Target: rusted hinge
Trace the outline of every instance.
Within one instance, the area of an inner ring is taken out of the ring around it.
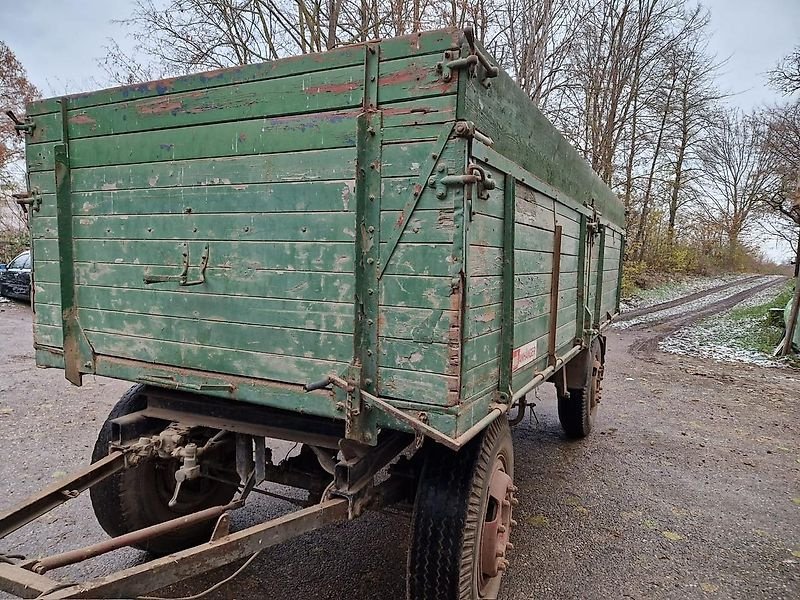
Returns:
[[[24,121],[19,120],[11,110],[6,111],[6,115],[13,121],[15,130],[17,135],[24,133],[27,135],[31,135],[36,125],[31,121],[30,117],[26,117]]]
[[[38,189],[34,189],[28,192],[24,193],[11,194],[17,204],[19,204],[24,213],[28,214],[28,206],[31,206],[30,210],[34,212],[39,212],[41,205],[42,197]]]

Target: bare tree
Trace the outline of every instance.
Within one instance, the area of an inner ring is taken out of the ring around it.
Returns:
[[[782,60],[778,64],[769,74],[770,83],[777,89],[787,95],[800,91],[800,46],[796,46],[792,52]]]
[[[19,136],[14,128],[13,122],[5,116],[6,111],[12,111],[18,118],[25,114],[25,104],[38,96],[39,92],[28,80],[25,69],[11,50],[4,42],[0,41],[0,111],[2,118],[0,122],[0,231],[18,231],[25,228],[26,222],[10,195],[21,186],[24,174],[24,137]]]
[[[757,116],[743,114],[736,110],[720,111],[714,127],[710,129],[701,149],[701,156],[704,178],[708,191],[703,207],[710,218],[714,220],[726,237],[728,256],[733,260],[741,243],[742,234],[751,227],[764,212],[765,202],[771,195],[774,177],[769,158],[762,148],[767,132]]]

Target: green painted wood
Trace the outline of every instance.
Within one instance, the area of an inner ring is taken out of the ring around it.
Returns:
[[[250,119],[257,119],[265,127],[273,125],[280,131],[294,122],[308,122],[308,117],[279,118],[287,115],[299,115],[359,107],[363,100],[363,65],[218,88],[210,88],[134,101],[102,105],[71,112],[68,120],[71,140],[113,135],[117,139],[138,139],[125,134],[145,132],[145,139],[156,136],[155,131],[176,128],[185,129],[196,134],[201,130],[189,126],[205,125],[204,130],[215,131],[222,127],[218,123],[230,120],[235,128]],[[179,129],[162,132],[165,144],[179,142]],[[339,119],[331,115],[334,123]]]
[[[325,149],[354,147],[357,110],[352,110],[199,125],[165,130],[153,130],[136,133],[79,139],[71,142],[70,151],[73,168],[120,165],[169,161],[294,152]],[[42,144],[29,147],[28,165],[31,171],[52,169],[52,144]]]
[[[214,365],[214,371],[234,375],[267,379],[288,383],[303,384],[320,380],[332,372],[340,372],[348,363],[270,353],[182,342],[87,330],[86,335],[97,354],[139,360],[146,356],[151,363],[209,371],[208,365]],[[349,350],[353,347],[347,344]]]
[[[335,181],[306,181],[250,184],[244,185],[218,185],[183,188],[156,188],[125,190],[106,190],[72,193],[73,214],[91,216],[128,215],[195,214],[310,212],[352,211],[355,204],[355,182],[351,180]],[[383,178],[382,206],[385,210],[400,211],[404,206],[415,179],[408,177]],[[434,191],[426,188],[419,201],[417,211],[452,209],[452,197],[437,198]],[[47,221],[55,216],[54,194],[44,194],[41,209],[33,220],[34,233],[55,221]]]
[[[492,81],[492,86],[487,89],[475,79],[470,79],[467,86],[465,112],[468,119],[474,121],[478,127],[495,141],[494,150],[499,154],[510,157],[541,180],[581,204],[594,200],[603,215],[624,227],[624,209],[620,201],[592,170],[586,161],[547,120],[509,76],[502,71]],[[521,179],[516,173],[512,173],[516,178]]]
[[[78,315],[98,353],[98,373],[136,380],[143,373],[185,373],[194,382],[223,377],[237,377],[236,399],[342,418],[331,400],[281,393],[270,380],[296,386],[332,373],[353,374],[353,365],[369,367],[362,383],[407,410],[430,413],[429,423],[452,432],[465,430],[484,415],[509,378],[499,359],[527,340],[535,342],[540,358],[512,377],[516,390],[546,361],[554,226],[560,225],[563,234],[556,335],[558,352],[566,352],[574,344],[580,272],[581,217],[591,213],[565,183],[580,186],[583,172],[550,129],[526,116],[495,140],[495,150],[460,138],[448,140],[437,153],[437,136],[458,117],[470,117],[485,134],[529,106],[513,95],[505,99],[460,75],[444,83],[435,68],[445,49],[459,48],[462,32],[451,30],[373,43],[377,53],[362,45],[332,54],[330,66],[308,58],[246,69],[91,94],[70,99],[67,133],[71,134],[70,223]],[[41,128],[30,141],[31,184],[44,192],[42,209],[31,224],[37,268],[36,331],[40,364],[64,366],[58,355],[61,282],[51,140],[59,139],[50,113],[35,116]],[[607,228],[603,256],[585,257],[601,322],[616,299],[622,231],[613,224]],[[497,184],[485,200],[454,186],[440,199],[428,177],[463,173],[468,148]],[[209,263],[204,284],[184,289],[175,282],[145,285],[145,275],[171,275],[180,271],[184,243],[188,243],[192,277],[205,244],[209,244]],[[379,285],[370,285],[371,252],[386,256],[390,230],[400,232]],[[358,318],[366,335],[353,336]],[[509,143],[524,151],[508,152]]]
[[[379,362],[382,368],[398,368],[413,371],[420,371],[431,373],[448,374],[448,356],[446,340],[444,336],[436,343],[426,341],[402,340],[381,336],[378,344],[379,350]]]
[[[202,315],[188,317],[168,317],[151,314],[130,313],[113,310],[100,310],[81,307],[79,313],[81,325],[88,332],[97,332],[148,339],[156,343],[160,341],[227,349],[285,356],[288,360],[295,356],[337,362],[348,362],[352,356],[352,316],[350,333],[335,333],[297,328],[292,328],[288,323],[281,326],[266,326],[204,319]],[[95,345],[95,351],[102,354],[110,354],[104,347]],[[239,374],[247,374],[241,365]]]
[[[379,369],[379,382],[378,393],[383,396],[427,404],[448,405],[450,390],[457,385],[457,378],[450,376],[419,371],[385,367]]]
[[[338,68],[363,64],[363,46],[349,46],[324,53],[302,55],[264,63],[214,70],[186,76],[114,88],[69,96],[70,105],[73,110],[83,109],[92,106],[132,101],[144,98],[164,97],[183,92],[230,86],[237,86],[266,79],[279,79],[304,73],[325,72]],[[35,115],[58,111],[57,98],[33,101],[28,107],[28,114]]]

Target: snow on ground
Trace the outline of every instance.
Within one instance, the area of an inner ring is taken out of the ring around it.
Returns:
[[[693,276],[677,282],[673,282],[647,290],[641,290],[635,295],[621,301],[621,312],[652,306],[663,302],[667,302],[675,299],[751,276],[747,274],[729,274],[717,276]]]
[[[686,355],[724,362],[739,362],[768,367],[779,367],[784,365],[780,360],[762,352],[738,346],[736,341],[755,335],[764,324],[753,321],[736,320],[722,318],[718,315],[694,325],[680,330],[659,343],[660,350],[669,353]]]
[[[781,286],[775,286],[758,292],[727,310],[677,331],[659,343],[659,347],[663,352],[706,358],[723,362],[738,362],[767,367],[785,367],[785,361],[763,352],[747,347],[747,340],[757,338],[765,326],[766,315],[759,319],[749,318],[734,318],[731,313],[735,310],[767,304],[781,293]],[[727,293],[737,293],[730,288]]]
[[[659,320],[663,320],[672,317],[678,317],[690,311],[698,310],[708,305],[765,282],[761,279],[756,282],[748,281],[742,281],[738,284],[710,294],[689,302],[680,304],[671,308],[653,311],[628,320],[620,321],[611,326],[619,329],[626,329],[633,326],[640,325]],[[675,298],[685,296],[700,290],[694,290],[680,294]],[[726,283],[717,279],[714,284],[703,289]],[[737,276],[732,281],[745,279],[751,275]],[[773,297],[778,294],[773,291]]]

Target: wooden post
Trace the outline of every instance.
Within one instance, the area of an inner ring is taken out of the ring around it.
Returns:
[[[797,326],[798,314],[800,311],[800,275],[795,280],[795,287],[792,306],[787,324],[783,348],[780,355],[785,356],[791,353],[793,337]]]

